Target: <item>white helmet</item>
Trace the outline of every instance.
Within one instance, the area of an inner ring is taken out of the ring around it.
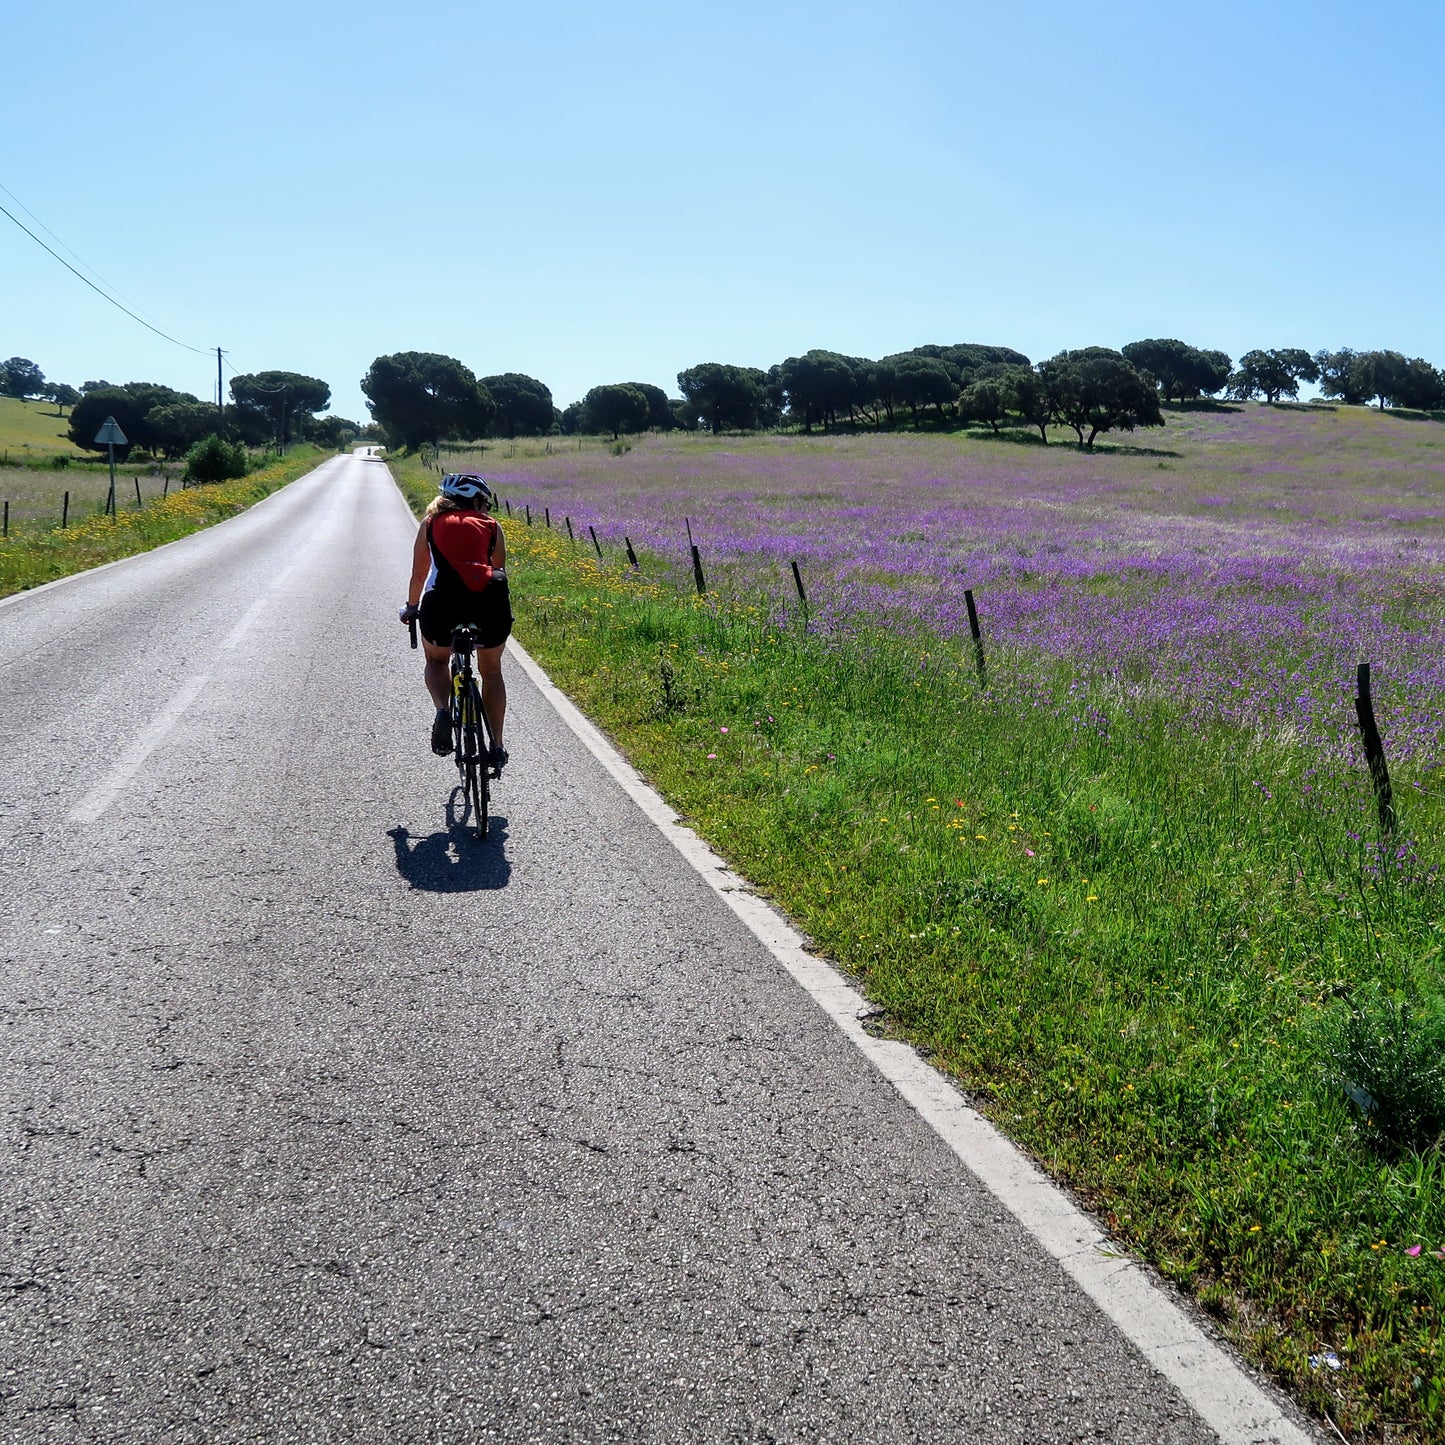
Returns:
[[[459,500],[478,500],[489,510],[495,506],[496,498],[490,486],[484,478],[474,473],[445,474],[440,483],[439,489],[442,496]]]

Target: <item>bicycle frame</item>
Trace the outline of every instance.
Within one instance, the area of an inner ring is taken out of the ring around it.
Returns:
[[[490,766],[491,731],[482,702],[482,691],[471,660],[478,643],[476,628],[462,625],[453,632],[450,665],[451,689],[450,705],[455,759],[464,793],[478,832],[483,837],[487,832],[490,777],[495,776]]]

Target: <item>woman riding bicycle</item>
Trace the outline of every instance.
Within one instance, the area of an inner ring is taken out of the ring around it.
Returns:
[[[479,474],[446,474],[441,480],[438,496],[429,504],[416,537],[408,600],[400,615],[403,622],[417,619],[425,647],[425,684],[437,710],[431,732],[431,748],[442,757],[452,752],[449,662],[453,629],[470,623],[479,630],[474,663],[482,685],[482,702],[493,740],[488,764],[498,773],[509,757],[502,744],[507,695],[501,668],[502,653],[513,624],[505,566],[505,540],[500,523],[489,514],[496,502],[491,487]]]

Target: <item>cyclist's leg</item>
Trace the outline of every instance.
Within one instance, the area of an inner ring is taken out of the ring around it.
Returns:
[[[451,689],[449,669],[450,648],[446,646],[438,646],[422,638],[425,654],[424,681],[436,709],[443,710],[448,707]]]
[[[505,643],[491,648],[478,648],[474,654],[476,670],[482,686],[483,706],[491,733],[494,748],[503,748],[503,729],[507,700],[505,683],[501,667],[501,661]]]
[[[430,739],[432,749],[438,756],[445,756],[452,751],[452,732],[450,720],[451,683],[449,662],[452,621],[442,598],[432,590],[422,597],[418,620],[425,652],[424,681],[435,710]]]

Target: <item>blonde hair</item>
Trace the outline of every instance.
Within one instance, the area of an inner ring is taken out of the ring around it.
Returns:
[[[454,498],[439,494],[428,504],[425,514],[425,519],[429,520],[442,513],[452,511],[473,510],[484,511],[484,509],[474,506],[466,500]]]

